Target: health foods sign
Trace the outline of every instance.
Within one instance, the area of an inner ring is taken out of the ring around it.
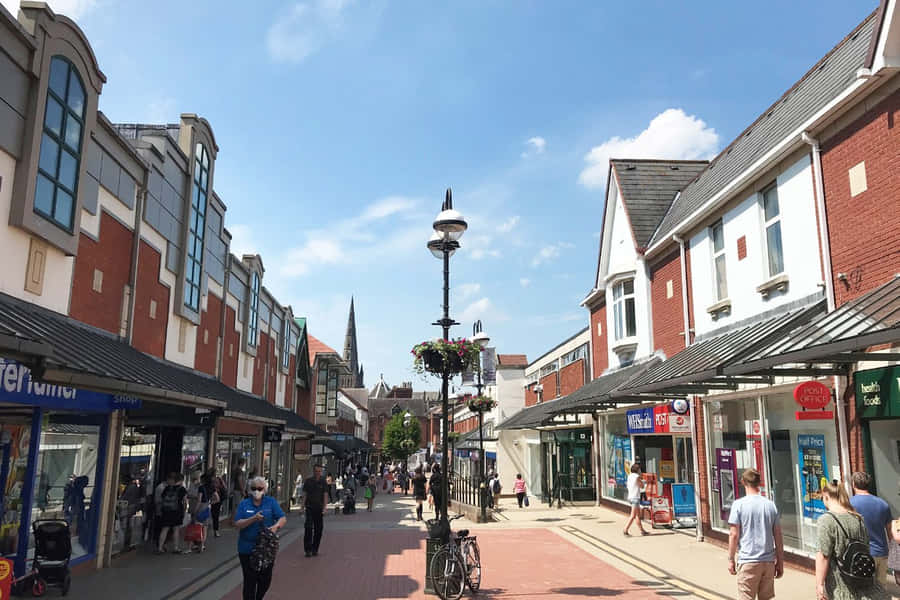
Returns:
[[[884,368],[859,371],[854,374],[855,391],[857,411],[860,417],[865,418],[892,417],[900,417],[900,366],[893,366]]]

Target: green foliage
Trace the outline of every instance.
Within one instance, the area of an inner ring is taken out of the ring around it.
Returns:
[[[480,370],[480,355],[482,348],[475,342],[463,338],[455,340],[449,340],[437,339],[416,344],[410,353],[414,356],[413,368],[420,375],[428,372],[439,375],[445,369],[450,373],[457,373],[470,368]],[[440,356],[439,363],[443,362],[443,368],[436,370],[426,364],[425,357],[426,353],[435,353]]]
[[[404,425],[404,414],[396,414],[392,418],[385,427],[382,450],[383,455],[394,459],[405,460],[419,448],[421,437],[421,432],[418,418],[410,417],[408,425]]]

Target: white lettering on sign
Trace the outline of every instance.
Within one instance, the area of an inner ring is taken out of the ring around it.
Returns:
[[[7,393],[19,393],[26,392],[33,395],[51,398],[60,398],[71,400],[76,398],[76,389],[68,387],[32,381],[28,367],[14,362],[9,362],[0,358],[0,384]]]
[[[667,425],[668,418],[668,414],[663,412],[655,412],[655,418],[656,426],[663,428]]]
[[[628,415],[628,426],[632,429],[653,429],[653,423],[652,418],[649,413],[633,413]]]

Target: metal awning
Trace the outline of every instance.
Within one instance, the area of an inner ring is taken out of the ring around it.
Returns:
[[[511,417],[494,427],[497,430],[534,429],[541,426],[546,418],[551,417],[551,412],[560,404],[560,399],[556,399],[543,402],[527,407],[511,416]]]
[[[657,357],[653,357],[647,360],[608,372],[589,382],[577,390],[559,400],[551,416],[577,414],[591,414],[596,411],[615,408],[621,404],[629,404],[635,401],[627,398],[613,398],[612,393],[617,390],[630,387],[630,382],[652,368],[660,364],[661,360]]]
[[[649,399],[651,394],[680,395],[704,394],[711,390],[736,390],[741,383],[772,383],[771,376],[760,375],[739,377],[724,374],[726,368],[740,361],[742,357],[783,338],[787,334],[822,314],[826,305],[823,300],[802,308],[787,311],[753,323],[731,328],[722,333],[694,343],[672,357],[649,369],[612,393],[612,397],[629,397]]]
[[[761,374],[768,375],[806,375],[829,374],[834,371],[845,371],[851,363],[870,361],[900,361],[900,353],[865,353],[866,349],[873,346],[900,342],[900,273],[885,284],[829,313],[820,315],[808,323],[742,357],[740,361],[724,368],[725,375]]]

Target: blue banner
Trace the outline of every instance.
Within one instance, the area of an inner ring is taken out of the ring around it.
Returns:
[[[671,485],[673,504],[673,512],[676,519],[682,517],[696,517],[695,493],[693,484],[687,483],[678,483]]]
[[[639,409],[631,410],[626,413],[627,429],[629,434],[643,434],[648,433],[652,434],[654,431],[654,419],[653,406]]]
[[[25,366],[12,360],[0,358],[0,401],[61,410],[73,410],[104,413],[123,408],[140,408],[141,399],[127,396],[114,395],[84,390],[53,384],[37,382],[31,379],[30,370]]]
[[[801,485],[803,516],[809,518],[817,518],[826,512],[822,497],[822,488],[827,482],[826,471],[825,436],[820,434],[800,434],[798,438],[799,466],[801,473]]]

